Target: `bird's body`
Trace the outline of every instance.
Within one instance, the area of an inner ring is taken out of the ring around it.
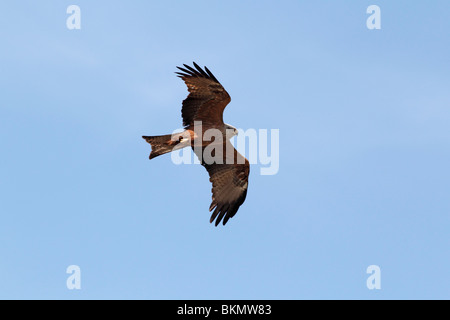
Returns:
[[[177,72],[178,76],[185,82],[190,93],[183,102],[182,113],[184,131],[176,134],[159,136],[142,136],[146,141],[151,144],[152,148],[150,159],[163,154],[182,148],[190,146],[210,175],[210,180],[213,184],[210,211],[214,210],[210,222],[215,221],[216,227],[222,219],[225,226],[229,218],[233,217],[246,198],[250,166],[248,160],[244,157],[232,146],[229,139],[238,134],[237,129],[223,122],[223,111],[231,99],[229,95],[220,83],[208,69],[203,70],[194,62],[195,69],[187,65],[183,68],[178,67],[183,73]]]

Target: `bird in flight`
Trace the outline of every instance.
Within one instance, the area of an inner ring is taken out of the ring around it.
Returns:
[[[151,152],[149,158],[152,159],[163,154],[186,147],[191,147],[209,174],[212,185],[212,202],[208,211],[213,211],[209,222],[215,221],[215,227],[222,221],[224,225],[233,217],[245,200],[247,194],[249,173],[250,169],[249,161],[234,148],[229,139],[238,134],[238,130],[232,126],[224,123],[223,114],[225,108],[231,100],[230,96],[220,83],[207,67],[203,69],[194,62],[194,67],[184,64],[184,68],[176,67],[182,72],[175,72],[186,83],[189,93],[183,102],[181,111],[184,129],[181,133],[158,136],[142,136],[151,146]]]

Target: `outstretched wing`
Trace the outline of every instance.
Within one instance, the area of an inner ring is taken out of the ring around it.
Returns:
[[[183,65],[186,68],[176,67],[184,72],[176,72],[180,78],[184,80],[190,93],[187,98],[183,101],[182,108],[182,112],[183,126],[187,127],[194,124],[194,121],[202,121],[202,124],[208,124],[212,126],[216,126],[223,123],[223,111],[231,99],[227,92],[211,72],[205,66],[205,71],[194,62],[195,69],[185,64]]]
[[[214,157],[222,158],[222,163],[208,161],[207,156],[204,151],[205,147],[201,149],[202,154],[199,155],[200,150],[193,149],[201,161],[202,165],[205,167],[209,174],[212,185],[212,202],[209,209],[210,211],[214,210],[210,219],[211,224],[215,219],[215,227],[223,220],[223,225],[225,225],[229,219],[233,217],[245,200],[247,193],[249,172],[250,170],[249,161],[244,157],[233,147],[231,143],[227,140],[223,145],[222,154],[213,154]],[[228,153],[226,150],[232,150]]]

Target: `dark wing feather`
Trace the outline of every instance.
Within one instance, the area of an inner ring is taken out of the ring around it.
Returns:
[[[202,121],[202,125],[209,125],[214,126],[223,125],[223,111],[231,99],[227,92],[211,72],[205,66],[205,71],[194,62],[195,69],[185,64],[184,67],[177,67],[181,72],[175,72],[179,77],[183,79],[187,86],[189,93],[188,97],[183,101],[182,112],[183,126],[187,127],[193,125],[195,121]]]
[[[210,219],[211,224],[215,219],[215,227],[223,220],[223,225],[225,225],[229,219],[233,217],[246,199],[248,184],[248,180],[250,168],[248,160],[244,157],[233,147],[228,140],[224,145],[223,153],[223,163],[218,163],[206,164],[211,161],[205,161],[206,155],[203,154],[204,148],[197,150],[193,147],[194,151],[201,160],[202,164],[208,171],[212,185],[212,202],[209,209],[210,211],[214,210]],[[225,148],[232,148],[232,152],[227,154]],[[200,156],[199,153],[201,149],[202,154]]]

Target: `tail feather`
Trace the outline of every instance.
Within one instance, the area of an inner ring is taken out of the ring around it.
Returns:
[[[152,150],[150,154],[149,159],[152,159],[163,154],[173,151],[176,146],[179,145],[182,140],[180,135],[181,139],[176,136],[173,137],[170,133],[169,135],[155,136],[143,136],[141,137],[147,141],[147,142],[151,144],[151,146]],[[177,139],[179,140],[172,140],[173,138]]]

